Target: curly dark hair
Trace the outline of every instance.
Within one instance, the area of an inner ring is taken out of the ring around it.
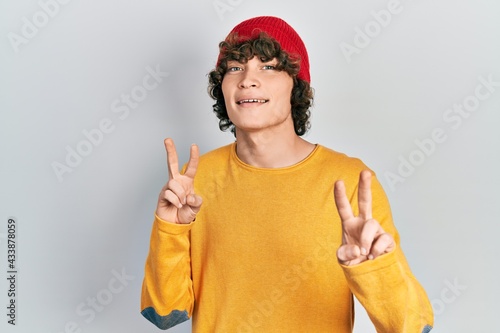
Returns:
[[[282,71],[286,71],[293,79],[293,86],[291,94],[291,107],[295,133],[299,136],[305,134],[310,127],[310,108],[313,102],[313,90],[308,82],[296,77],[300,68],[300,59],[292,58],[287,52],[283,50],[277,41],[262,31],[257,38],[240,42],[237,34],[233,34],[219,44],[220,54],[220,58],[217,67],[209,73],[209,85],[208,90],[209,94],[216,102],[213,106],[213,110],[219,119],[219,128],[223,131],[230,129],[233,134],[235,134],[235,128],[228,116],[222,89],[222,82],[227,70],[227,61],[237,61],[244,64],[255,56],[259,57],[261,61],[266,62],[276,58],[278,62],[276,69]]]

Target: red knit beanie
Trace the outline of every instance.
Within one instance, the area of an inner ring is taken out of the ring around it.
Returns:
[[[300,69],[297,77],[310,83],[309,61],[306,47],[298,34],[290,25],[280,18],[269,16],[261,16],[246,20],[240,23],[232,29],[228,36],[234,33],[237,33],[241,42],[258,37],[260,32],[264,32],[277,41],[283,50],[287,52],[292,59],[300,59]],[[219,55],[218,65],[220,61],[221,55]]]

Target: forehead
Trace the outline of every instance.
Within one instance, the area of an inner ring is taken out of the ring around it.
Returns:
[[[241,41],[242,40],[233,40],[225,41],[220,44],[220,60],[237,60],[244,59],[248,60],[256,56],[266,61],[275,57],[282,57],[284,52],[278,42],[266,36],[259,36],[259,38]]]
[[[238,63],[242,64],[255,60],[262,63],[276,62],[278,61],[276,57],[272,58],[269,59],[265,57],[253,56],[249,58],[239,59],[227,59],[227,63]]]

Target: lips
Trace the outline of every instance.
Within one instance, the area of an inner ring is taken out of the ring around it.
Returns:
[[[266,103],[270,100],[262,99],[241,99],[236,102],[236,104],[240,105],[250,103],[259,103],[264,104],[262,103]]]

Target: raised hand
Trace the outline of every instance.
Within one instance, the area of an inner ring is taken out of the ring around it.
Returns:
[[[178,158],[173,139],[167,138],[164,142],[167,154],[167,161],[169,176],[169,180],[160,193],[157,206],[156,215],[163,220],[174,223],[182,224],[186,224],[194,221],[202,203],[202,198],[194,193],[194,179],[197,169],[199,157],[199,151],[197,146],[193,144],[190,150],[190,158],[184,174],[180,174],[179,169]]]
[[[335,201],[342,224],[342,244],[337,251],[337,257],[339,262],[344,265],[354,265],[377,257],[394,249],[395,245],[393,237],[384,231],[379,222],[372,218],[371,171],[365,170],[360,173],[358,192],[358,198],[359,216],[354,216],[352,208],[347,197],[344,183],[340,180],[335,183],[334,192]]]

